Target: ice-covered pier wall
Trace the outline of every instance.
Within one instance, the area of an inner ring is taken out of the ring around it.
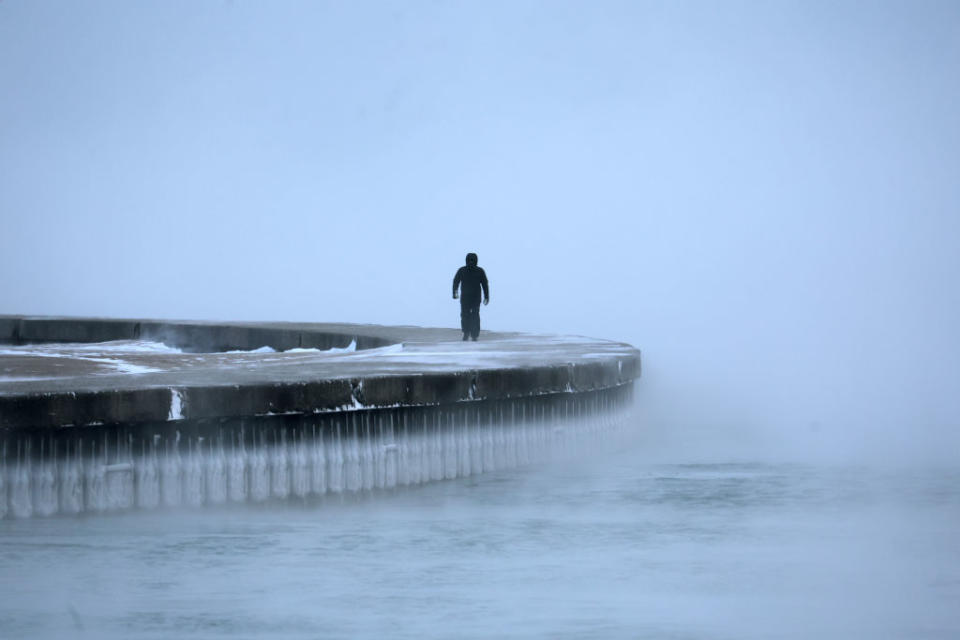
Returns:
[[[582,338],[486,333],[480,343],[459,343],[458,332],[440,329],[322,324],[253,324],[9,317],[0,317],[0,387],[0,518],[299,498],[305,500],[341,493],[390,488],[520,466],[576,449],[618,427],[632,400],[634,379],[640,375],[639,352],[628,345]],[[132,348],[146,341],[164,344],[161,352]]]

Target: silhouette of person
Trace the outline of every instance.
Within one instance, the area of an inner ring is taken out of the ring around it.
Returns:
[[[480,323],[479,310],[482,289],[484,306],[489,303],[489,286],[486,274],[483,269],[477,266],[478,259],[476,253],[467,253],[466,258],[466,265],[458,269],[453,281],[453,298],[458,299],[458,286],[461,290],[460,300],[461,304],[461,326],[464,342],[470,338],[476,342],[480,331]]]

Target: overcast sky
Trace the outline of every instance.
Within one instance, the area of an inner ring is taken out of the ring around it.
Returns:
[[[340,321],[458,326],[458,306],[450,297],[450,280],[468,251],[476,251],[491,280],[492,303],[481,311],[484,328],[583,334],[629,341],[645,352],[642,399],[661,423],[765,424],[842,439],[850,448],[879,440],[960,457],[960,286],[960,3],[952,2],[195,2],[35,2],[2,0],[0,9],[0,313],[220,319]]]

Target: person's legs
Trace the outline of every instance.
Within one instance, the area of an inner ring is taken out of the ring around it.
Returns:
[[[461,329],[463,333],[463,341],[468,340],[471,330],[470,308],[468,305],[461,303]]]
[[[471,338],[475,341],[477,340],[479,335],[480,329],[480,325],[479,306],[472,308]]]
[[[471,339],[476,340],[479,333],[479,306],[466,304],[461,304],[461,327],[463,334],[463,340]]]

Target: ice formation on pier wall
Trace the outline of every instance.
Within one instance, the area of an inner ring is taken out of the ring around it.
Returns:
[[[591,444],[620,431],[632,399],[632,384],[597,391],[445,405],[376,409],[309,415],[263,416],[217,421],[188,421],[48,432],[12,432],[4,437],[0,462],[0,517],[25,517],[267,501],[317,498],[327,495],[379,490],[463,477],[532,464],[560,456],[579,455]]]

